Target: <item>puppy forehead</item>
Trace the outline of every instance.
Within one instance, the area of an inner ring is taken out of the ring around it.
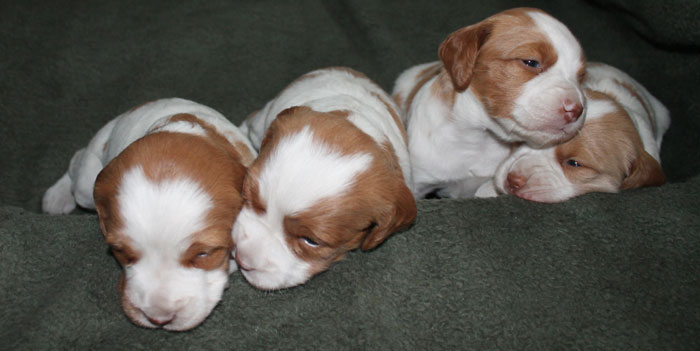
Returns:
[[[146,176],[143,169],[137,165],[125,172],[117,193],[117,200],[123,223],[121,234],[126,236],[136,245],[143,248],[153,245],[188,245],[192,234],[200,231],[206,227],[206,217],[213,204],[211,197],[200,187],[198,183],[186,177],[176,178],[166,178],[155,181]]]
[[[578,71],[584,63],[583,60],[583,50],[575,37],[565,25],[553,17],[543,12],[533,10],[527,12],[528,16],[532,19],[539,30],[548,38],[550,43],[554,48],[559,56],[558,63],[566,66],[565,68],[574,72]]]
[[[323,142],[314,136],[315,130],[310,126],[305,126],[299,130],[289,134],[280,139],[267,159],[263,160],[258,178],[258,191],[262,198],[267,200],[268,208],[272,205],[279,206],[279,210],[287,214],[300,212],[322,199],[339,195],[348,190],[354,183],[356,175],[367,169],[372,161],[372,156],[367,153],[348,153],[334,145]]]

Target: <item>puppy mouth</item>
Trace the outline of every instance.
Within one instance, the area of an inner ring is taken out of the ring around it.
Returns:
[[[236,247],[234,247],[231,253],[232,256],[239,268],[240,270],[248,272],[254,270],[253,268],[248,265],[246,265],[240,257],[240,256],[236,254]]]

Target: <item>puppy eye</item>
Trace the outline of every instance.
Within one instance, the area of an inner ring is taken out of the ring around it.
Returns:
[[[208,256],[209,254],[208,252],[202,251],[204,252],[200,252],[195,256],[198,258],[203,258]]]
[[[532,68],[539,69],[541,65],[540,66],[540,62],[536,60],[522,59],[521,58],[522,63],[527,66]]]
[[[581,167],[581,165],[578,161],[571,159],[566,161],[566,164],[572,167]]]
[[[305,244],[311,247],[318,247],[319,245],[318,243],[311,239],[307,237],[303,237],[301,238]]]

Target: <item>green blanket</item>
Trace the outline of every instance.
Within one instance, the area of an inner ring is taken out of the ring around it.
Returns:
[[[672,125],[663,143],[662,162],[670,182],[662,187],[626,191],[619,194],[590,194],[559,204],[537,204],[510,197],[462,200],[420,200],[416,225],[395,235],[372,252],[355,252],[303,286],[275,292],[261,292],[251,287],[235,272],[220,304],[200,327],[183,333],[144,329],[131,324],[121,311],[116,286],[120,268],[106,248],[94,213],[80,211],[64,217],[40,214],[41,195],[65,170],[71,157],[108,120],[135,105],[157,98],[179,96],[212,106],[237,123],[266,102],[295,77],[316,68],[341,65],[361,70],[389,91],[400,71],[412,65],[437,59],[437,47],[448,33],[506,8],[522,5],[519,1],[201,1],[185,3],[149,0],[129,0],[116,2],[0,1],[0,286],[0,349],[298,349],[323,350],[530,349],[604,349],[615,350],[700,349],[700,120],[697,115],[700,77],[699,1],[568,1],[530,1],[524,5],[543,8],[567,24],[583,45],[590,61],[603,61],[628,72],[665,103],[672,113]]]

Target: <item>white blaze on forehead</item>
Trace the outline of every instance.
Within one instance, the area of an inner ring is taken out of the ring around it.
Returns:
[[[563,66],[565,72],[573,74],[571,78],[576,79],[576,75],[581,65],[582,49],[577,40],[566,26],[562,23],[549,15],[536,11],[532,11],[527,13],[534,21],[544,34],[548,36],[552,45],[556,51],[558,56],[555,66]]]
[[[144,325],[152,326],[147,317],[164,320],[175,318],[163,328],[171,330],[186,330],[202,322],[219,301],[229,276],[222,270],[207,271],[180,265],[180,256],[189,245],[193,234],[205,228],[208,211],[213,207],[213,200],[196,182],[185,177],[155,181],[148,178],[140,165],[125,172],[118,190],[117,199],[124,224],[123,233],[141,254],[141,258],[134,264],[124,267],[127,283],[124,295],[137,311],[130,313],[130,317]]]
[[[259,191],[261,198],[266,200],[268,210],[272,210],[273,204],[284,214],[288,214],[300,212],[308,208],[321,199],[341,194],[352,186],[355,176],[368,168],[372,160],[372,155],[362,153],[345,155],[331,146],[315,140],[311,129],[307,125],[300,132],[284,137],[278,144],[263,167],[259,177]]]
[[[120,185],[117,197],[121,214],[124,221],[123,233],[142,247],[154,242],[165,242],[178,243],[205,227],[205,218],[207,213],[213,206],[210,196],[194,181],[186,178],[166,179],[156,182],[147,178],[143,170],[139,165],[125,172]]]

